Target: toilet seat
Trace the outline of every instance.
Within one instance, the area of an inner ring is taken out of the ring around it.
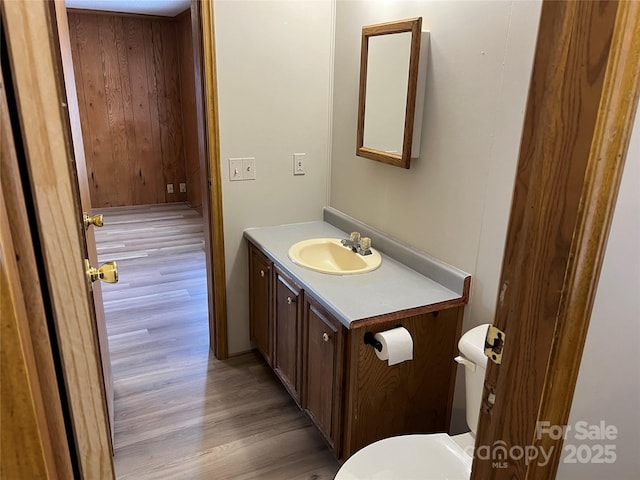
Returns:
[[[405,435],[383,439],[367,446],[357,452],[344,463],[336,475],[334,480],[469,480],[471,471],[472,457],[447,434],[439,434]]]

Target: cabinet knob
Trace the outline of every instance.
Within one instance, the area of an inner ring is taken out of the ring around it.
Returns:
[[[329,341],[329,337],[328,333],[324,332],[326,333],[323,333],[322,338],[324,342],[328,342]]]
[[[291,297],[287,297],[287,302],[288,304],[292,304],[293,301]]]
[[[263,276],[264,278],[265,274],[264,270],[260,270],[260,274],[262,278]]]

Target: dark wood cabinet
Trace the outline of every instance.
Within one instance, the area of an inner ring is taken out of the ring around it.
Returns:
[[[348,330],[345,372],[347,380],[345,388],[343,436],[341,455],[346,459],[363,447],[378,440],[396,435],[445,432],[449,430],[455,384],[457,345],[460,335],[463,313],[462,306],[417,315],[412,312],[407,316],[370,323],[366,321]],[[365,342],[365,335],[393,329],[400,324],[408,330],[413,340],[413,360],[390,366],[384,361],[378,359],[374,348]]]
[[[300,289],[295,283],[276,268],[275,273],[275,308],[274,312],[275,332],[275,345],[273,363],[274,370],[297,403],[301,405],[300,393],[301,387],[301,350],[300,346],[301,336],[301,321],[299,295],[300,297]]]
[[[271,287],[272,264],[267,257],[250,244],[249,249],[249,259],[250,317],[250,339],[262,354],[269,365],[272,366],[273,337]]]
[[[313,300],[305,297],[304,320],[304,344],[303,403],[304,409],[331,446],[334,452],[340,452],[341,440],[344,358],[344,327]]]
[[[426,306],[421,311],[411,310],[395,312],[380,317],[359,319],[352,322],[348,328],[331,315],[320,300],[302,289],[290,275],[280,269],[276,261],[249,243],[251,338],[296,402],[302,408],[325,438],[338,459],[347,459],[361,448],[379,439],[401,434],[444,432],[449,428],[455,382],[457,345],[461,329],[464,304]],[[376,357],[373,347],[364,341],[366,333],[372,334],[394,328],[403,325],[413,337],[413,360],[390,366]]]

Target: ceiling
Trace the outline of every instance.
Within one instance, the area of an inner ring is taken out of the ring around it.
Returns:
[[[163,16],[173,17],[190,7],[190,0],[138,0],[134,1],[128,0],[65,0],[67,8],[108,11]]]

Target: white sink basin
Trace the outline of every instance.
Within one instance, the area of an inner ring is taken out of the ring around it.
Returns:
[[[382,261],[381,254],[372,248],[370,255],[364,256],[354,252],[342,245],[340,239],[330,238],[317,238],[301,241],[291,246],[288,253],[289,258],[295,263],[303,267],[322,273],[342,275],[366,273],[378,268]]]

